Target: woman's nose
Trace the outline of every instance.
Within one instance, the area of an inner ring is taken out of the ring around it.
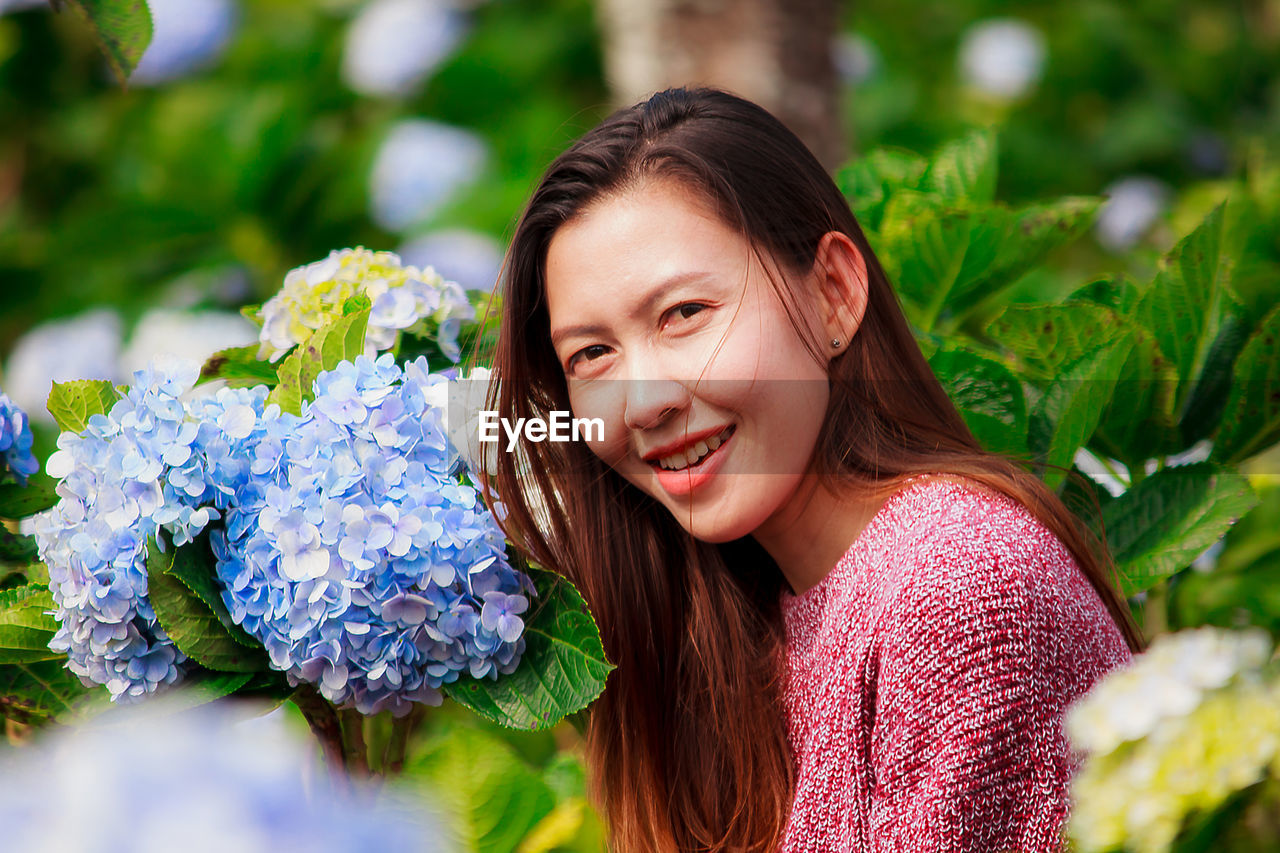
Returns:
[[[674,413],[684,411],[689,402],[688,389],[677,380],[649,378],[633,378],[627,380],[624,419],[627,427],[633,429],[649,429],[661,424]]]

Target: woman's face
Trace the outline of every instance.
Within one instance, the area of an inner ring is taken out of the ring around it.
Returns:
[[[680,182],[657,179],[596,201],[553,235],[546,260],[547,298],[553,347],[566,377],[574,418],[600,418],[605,425],[603,440],[591,440],[590,449],[627,480],[665,505],[693,536],[717,543],[751,534],[780,516],[807,472],[828,400],[827,366],[805,346],[749,243]],[[820,307],[802,295],[807,322],[816,335],[825,335]],[[804,292],[809,280],[792,281]]]

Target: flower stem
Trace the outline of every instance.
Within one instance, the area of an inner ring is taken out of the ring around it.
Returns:
[[[355,709],[348,709],[337,712],[341,725],[345,765],[348,771],[363,777],[368,777],[370,772],[367,749],[364,736],[365,716]]]
[[[394,720],[391,734],[383,758],[383,771],[387,776],[399,774],[402,770],[406,759],[408,743],[411,736],[421,723],[425,715],[425,707],[415,704],[414,708],[404,717]]]
[[[346,766],[341,725],[336,710],[310,685],[304,684],[292,695],[292,700],[302,713],[317,740],[320,744],[326,763],[335,782],[344,782]]]

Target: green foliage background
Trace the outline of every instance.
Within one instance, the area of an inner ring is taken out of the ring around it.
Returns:
[[[1027,457],[1083,514],[1096,497],[1145,633],[1203,624],[1261,625],[1280,637],[1280,458],[1275,451],[1280,369],[1275,344],[1280,271],[1280,0],[1045,0],[1011,6],[994,0],[860,0],[845,5],[844,26],[874,48],[870,72],[841,89],[852,158],[838,178],[891,274],[930,359],[980,439],[995,449]],[[589,0],[491,0],[473,7],[468,37],[413,95],[371,99],[348,90],[339,75],[344,33],[358,0],[244,0],[230,49],[213,67],[162,86],[119,88],[83,19],[40,9],[0,15],[0,361],[22,333],[41,321],[107,303],[132,320],[169,298],[176,282],[206,284],[204,303],[234,308],[275,293],[286,270],[347,246],[394,248],[407,235],[387,233],[368,219],[368,178],[377,147],[395,120],[420,116],[470,129],[485,140],[492,154],[482,178],[408,233],[461,225],[504,239],[544,165],[610,110],[593,7]],[[599,850],[601,832],[584,799],[580,735],[570,722],[544,733],[509,733],[452,704],[431,716],[410,751],[406,774],[456,813],[467,850]],[[957,70],[957,46],[974,22],[1013,13],[1044,33],[1048,57],[1041,81],[1021,99],[999,101],[966,88]],[[4,715],[20,725],[78,708],[75,680],[28,641],[51,630],[37,603],[3,599],[1,682],[37,676],[56,685],[57,704]],[[1175,191],[1171,207],[1138,246],[1119,255],[1104,250],[1092,231],[1104,186],[1133,173],[1158,177]],[[1086,493],[1043,463],[1067,466],[1082,446],[1127,468],[1125,496]],[[6,531],[0,545],[0,589],[22,574],[23,544]],[[1177,458],[1205,438],[1217,441],[1212,459],[1181,467]],[[1213,571],[1191,569],[1192,560],[1225,533]],[[229,297],[211,284],[242,275],[248,291]],[[1170,311],[1171,299],[1207,294],[1215,301]],[[389,736],[389,720],[368,722],[370,743]],[[1185,353],[1176,342],[1186,332],[1197,344]]]

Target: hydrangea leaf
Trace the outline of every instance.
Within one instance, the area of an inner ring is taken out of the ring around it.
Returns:
[[[122,86],[136,67],[152,38],[152,20],[146,0],[61,0],[77,11],[88,22],[112,69]]]
[[[37,549],[34,538],[30,536],[12,533],[4,527],[0,527],[0,564],[28,563],[37,559]]]
[[[588,706],[603,692],[608,673],[615,668],[606,658],[597,626],[580,594],[569,581],[550,571],[530,568],[528,572],[538,591],[538,600],[525,628],[526,650],[516,671],[495,681],[464,676],[445,687],[447,695],[483,717],[508,727],[529,730],[548,728],[568,715]]]
[[[996,188],[998,149],[995,133],[989,129],[977,129],[960,138],[944,144],[934,156],[924,177],[923,184],[926,189],[950,201],[988,203],[993,200]]]
[[[1257,505],[1258,498],[1243,475],[1232,469],[1203,462],[1190,465],[1164,468],[1148,477],[1104,507],[1103,518],[1108,542],[1120,570],[1122,590],[1126,596],[1148,589],[1164,578],[1186,567],[1201,553],[1226,533],[1234,523]]]
[[[1165,257],[1163,267],[1136,307],[1136,313],[1142,323],[1154,333],[1161,351],[1173,362],[1180,380],[1179,406],[1204,365],[1224,317],[1235,300],[1228,288],[1231,260],[1222,252],[1224,206],[1220,205],[1209,214],[1198,228],[1179,242]]]
[[[1235,362],[1232,384],[1225,403],[1222,427],[1215,441],[1214,458],[1235,462],[1243,461],[1280,441],[1280,305],[1266,316],[1256,331],[1252,334]]]
[[[148,543],[148,596],[161,626],[172,641],[190,658],[208,669],[223,672],[250,673],[267,668],[267,659],[260,647],[252,649],[242,640],[237,640],[205,601],[180,579],[180,575],[189,575],[192,569],[180,567],[176,573],[172,571],[175,564],[187,563],[194,554],[178,555],[184,551],[192,552],[204,549],[196,543],[162,553],[153,538]]]
[[[340,362],[352,360],[364,352],[365,337],[372,305],[367,297],[357,296],[344,303],[344,315],[321,327],[287,356],[277,370],[279,384],[273,389],[267,400],[268,404],[277,403],[283,411],[300,414],[303,400],[311,400],[314,380],[321,372],[335,368]]]
[[[1216,338],[1210,347],[1202,369],[1186,399],[1179,421],[1180,437],[1185,447],[1211,435],[1221,423],[1227,400],[1233,385],[1235,369],[1239,355],[1250,339],[1251,325],[1243,309],[1233,304],[1224,316]],[[1254,366],[1256,361],[1240,365],[1244,369]]]
[[[40,473],[30,477],[25,487],[12,483],[0,484],[0,518],[21,519],[50,508],[59,501],[59,497],[55,491],[56,481]]]
[[[998,362],[968,350],[942,349],[930,357],[930,364],[971,431],[984,447],[991,451],[1018,456],[1027,455],[1027,407],[1022,385],[1009,369]]]
[[[234,622],[227,610],[215,581],[215,571],[207,535],[201,535],[192,542],[172,550],[172,559],[163,573],[178,579],[207,606],[212,613],[226,629],[232,639],[249,648],[260,649],[261,644]],[[149,552],[149,558],[167,559],[170,553]]]
[[[849,202],[860,223],[867,230],[878,232],[887,199],[898,189],[917,189],[929,163],[922,157],[909,151],[880,148],[854,160],[842,167],[835,176],[837,184]]]
[[[0,664],[17,664],[60,659],[66,657],[49,649],[48,645],[58,627],[57,621],[47,612],[53,610],[55,606],[50,591],[45,585],[30,584],[0,592]]]
[[[0,665],[0,716],[23,724],[39,724],[73,711],[74,705],[88,690],[60,659],[20,664]]]
[[[452,818],[453,828],[461,849],[483,853],[518,850],[522,840],[553,810],[555,798],[548,786],[520,757],[512,748],[493,733],[456,723],[440,730],[420,748],[406,769],[406,775],[422,785]]]
[[[1012,285],[1054,249],[1076,238],[1088,227],[1098,208],[1099,200],[1091,197],[1066,197],[1051,203],[1013,210],[997,204],[967,205],[923,192],[901,190],[886,203],[880,236],[883,261],[913,320],[922,331],[931,331],[939,319],[958,321]]]
[[[1033,381],[1046,382],[1059,375],[1065,364],[1083,357],[1086,353],[1116,336],[1116,330],[1123,325],[1123,318],[1111,308],[1087,302],[1075,302],[1061,305],[1009,305],[996,320],[990,330],[993,338],[1016,356],[1019,370]]]
[[[85,429],[91,416],[106,413],[122,395],[108,380],[74,380],[53,384],[47,403],[48,410],[61,430],[79,433]]]
[[[223,380],[233,387],[247,387],[263,384],[273,388],[279,381],[276,367],[268,362],[257,359],[258,345],[249,345],[222,350],[213,354],[205,363],[202,368],[199,381]]]
[[[1058,467],[1046,467],[1043,479],[1054,490],[1065,476],[1064,469],[1071,466],[1076,453],[1092,436],[1116,391],[1118,375],[1133,347],[1134,336],[1129,334],[1101,346],[1065,367],[1061,376],[1049,385],[1032,410],[1028,423],[1028,445],[1044,465]]]

